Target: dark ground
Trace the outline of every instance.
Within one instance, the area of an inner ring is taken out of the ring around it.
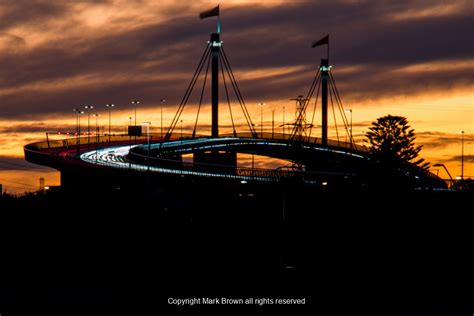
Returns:
[[[55,193],[12,201],[4,198],[0,203],[2,255],[0,291],[0,312],[2,316],[26,314],[136,315],[157,314],[166,309],[173,311],[215,311],[219,309],[273,311],[276,305],[228,306],[206,306],[200,305],[180,307],[168,305],[168,298],[216,297],[247,298],[306,298],[305,306],[276,306],[286,314],[298,315],[300,309],[313,309],[313,315],[472,315],[472,239],[472,197],[466,193],[446,192],[346,192],[287,189],[285,193],[275,188],[253,189],[231,193],[215,188],[215,191],[181,188],[180,193],[158,192],[121,192],[96,194],[92,192]]]

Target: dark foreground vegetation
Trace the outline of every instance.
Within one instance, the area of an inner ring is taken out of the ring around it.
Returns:
[[[465,192],[352,192],[295,188],[247,188],[230,192],[217,188],[183,188],[165,190],[116,192],[59,191],[13,199],[4,196],[0,205],[2,252],[0,303],[2,315],[16,315],[28,310],[28,314],[60,314],[143,315],[147,310],[155,314],[164,309],[179,311],[193,311],[201,309],[231,308],[227,306],[195,306],[180,307],[167,305],[168,298],[216,297],[247,298],[307,298],[304,306],[278,306],[279,310],[294,314],[294,309],[311,308],[319,315],[364,314],[391,315],[460,315],[469,309],[470,284],[468,263],[472,253],[470,196]],[[270,310],[276,307],[270,305],[232,306],[236,309]]]

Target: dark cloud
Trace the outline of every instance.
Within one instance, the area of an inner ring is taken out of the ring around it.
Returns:
[[[461,135],[457,134],[451,134],[436,132],[419,132],[421,133],[416,133],[417,137],[417,142],[423,145],[425,149],[441,149],[454,144],[461,146]],[[474,144],[474,135],[464,135],[464,142],[465,146],[469,145]]]
[[[0,156],[0,170],[32,170],[45,171],[50,170],[52,171],[53,169],[47,167],[34,164],[28,162],[22,157],[4,156]]]
[[[464,163],[474,163],[474,155],[463,155]],[[462,156],[460,155],[455,155],[457,156],[453,156],[447,161],[454,162],[461,162],[462,158]]]
[[[310,49],[310,43],[327,33],[331,36],[331,60],[335,66],[334,73],[343,97],[354,100],[377,98],[384,95],[396,95],[469,86],[473,81],[472,69],[455,68],[441,71],[412,73],[395,72],[401,67],[418,63],[464,61],[471,61],[473,50],[471,36],[473,18],[469,10],[459,10],[452,13],[416,18],[394,19],[394,15],[409,12],[417,12],[443,5],[444,1],[393,1],[325,2],[299,1],[280,6],[268,7],[243,6],[222,9],[224,47],[235,70],[245,71],[268,68],[303,66],[303,69],[269,78],[239,80],[245,100],[285,99],[306,93],[320,58],[324,56],[325,48]],[[208,39],[209,28],[216,21],[198,20],[195,12],[181,12],[183,5],[166,8],[172,17],[165,23],[149,24],[138,28],[111,33],[84,33],[83,37],[74,36],[51,41],[32,50],[0,51],[2,75],[0,79],[0,93],[4,90],[0,107],[0,118],[31,118],[38,114],[57,113],[69,113],[71,108],[83,104],[105,104],[110,102],[128,104],[129,100],[141,98],[143,106],[156,106],[164,96],[168,101],[165,106],[174,108],[182,96]],[[62,1],[3,1],[1,5],[5,16],[0,25],[0,30],[18,25],[47,23],[50,19],[65,18],[70,12],[70,5]],[[336,70],[356,65],[360,71],[338,75]],[[468,2],[459,1],[458,6],[469,8]],[[84,1],[92,5],[104,1]],[[71,26],[76,21],[71,17]]]
[[[6,126],[0,126],[0,133],[32,133],[43,132],[41,133],[50,132],[66,132],[75,130],[75,126],[63,124],[62,125],[48,124],[40,122],[36,122],[38,123],[14,124]]]
[[[68,6],[66,1],[31,0],[2,0],[0,3],[0,30],[28,24],[33,24],[39,26],[55,17],[63,15],[68,12]]]

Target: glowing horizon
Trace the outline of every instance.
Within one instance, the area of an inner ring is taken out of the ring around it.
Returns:
[[[331,66],[345,108],[352,108],[353,136],[359,144],[371,121],[388,114],[405,116],[417,135],[417,143],[425,146],[419,155],[433,164],[444,163],[454,176],[460,175],[461,138],[459,132],[464,130],[464,177],[474,177],[474,98],[472,80],[473,63],[469,29],[472,25],[468,3],[463,1],[447,4],[442,1],[428,3],[365,3],[342,0],[329,3],[274,1],[262,3],[255,1],[227,1],[221,8],[224,45],[253,121],[261,125],[259,102],[265,102],[263,117],[265,131],[270,129],[273,109],[277,128],[283,121],[283,111],[287,122],[294,118],[294,96],[306,94],[321,57],[325,56],[325,49],[310,49],[310,43],[322,34],[331,33]],[[215,29],[215,21],[199,20],[196,14],[210,3],[200,1],[187,5],[171,1],[157,2],[146,0],[138,6],[123,0],[115,0],[113,6],[103,3],[66,3],[62,1],[14,2],[0,3],[0,14],[4,18],[0,28],[0,61],[4,73],[0,81],[0,183],[9,190],[19,183],[28,183],[24,188],[38,187],[38,178],[44,175],[47,184],[56,185],[60,179],[56,171],[46,169],[26,171],[34,166],[21,162],[25,143],[44,140],[45,132],[64,131],[74,132],[76,122],[72,108],[93,105],[99,114],[98,125],[108,131],[108,114],[105,103],[114,103],[118,106],[112,111],[112,132],[124,131],[133,110],[129,101],[140,99],[137,122],[150,121],[152,131],[160,131],[160,99],[167,99],[164,108],[164,127],[166,131],[206,44],[210,30]],[[190,131],[194,124],[198,97],[195,93],[183,115],[183,130]],[[201,112],[199,134],[210,132],[209,94],[207,90]],[[221,88],[220,123],[224,132],[230,130],[231,124],[224,93]],[[236,124],[245,130],[245,121],[234,98],[232,103]],[[332,12],[331,17],[321,16],[321,12]],[[314,124],[319,125],[320,116],[316,114]],[[332,127],[329,136],[335,138],[335,132]],[[16,162],[24,167],[15,169]],[[82,117],[81,126],[88,120]]]

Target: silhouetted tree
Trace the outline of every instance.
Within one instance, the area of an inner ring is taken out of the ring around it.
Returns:
[[[369,127],[369,131],[366,135],[366,142],[370,144],[370,149],[375,156],[385,164],[396,165],[407,163],[418,166],[424,170],[428,170],[429,164],[422,159],[415,160],[418,156],[421,149],[422,145],[415,146],[415,141],[416,137],[413,129],[409,127],[407,117],[387,115],[379,118]]]

